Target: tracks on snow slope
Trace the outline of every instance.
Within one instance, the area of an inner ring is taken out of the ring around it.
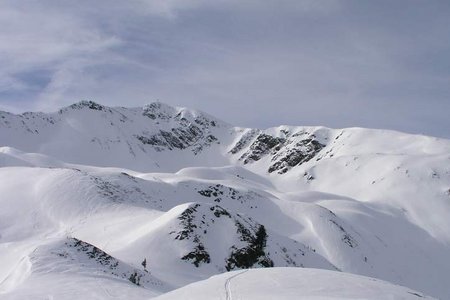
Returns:
[[[227,279],[225,283],[226,299],[226,300],[230,300],[234,299],[232,297],[231,284],[231,280],[238,276],[243,274],[249,271],[247,270],[245,270],[228,278]]]

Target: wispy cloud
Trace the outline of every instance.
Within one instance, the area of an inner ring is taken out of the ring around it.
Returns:
[[[266,127],[281,123],[326,125],[334,127],[355,126],[389,128],[450,137],[450,122],[446,112],[450,110],[450,46],[447,41],[450,34],[450,5],[444,1],[343,1],[335,0],[271,1],[203,0],[61,1],[5,1],[0,2],[0,107],[17,111],[34,109],[51,110],[81,99],[92,99],[110,105],[139,105],[158,99],[172,104],[200,108],[238,125]]]

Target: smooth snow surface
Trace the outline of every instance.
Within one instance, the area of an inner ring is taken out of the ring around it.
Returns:
[[[238,271],[217,275],[205,280],[191,284],[156,298],[154,300],[175,300],[179,299],[192,300],[211,300],[215,299],[228,300],[238,299],[257,300],[282,299],[286,300],[309,299],[319,300],[324,299],[365,299],[369,300],[388,299],[409,299],[413,300],[424,299],[433,299],[416,291],[372,278],[337,272],[314,269],[286,268],[271,268],[269,269],[257,269]]]
[[[368,299],[415,299],[425,294],[442,299],[450,299],[448,276],[450,272],[450,140],[390,131],[356,128],[338,129],[284,126],[263,130],[235,127],[201,112],[154,103],[142,108],[110,108],[91,102],[83,101],[51,114],[25,113],[20,116],[0,111],[0,299],[148,299],[158,296],[181,300],[179,292],[198,299],[209,296],[220,299],[280,299],[298,296],[315,299],[341,298]]]

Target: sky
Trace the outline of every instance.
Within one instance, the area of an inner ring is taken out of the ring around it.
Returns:
[[[281,125],[320,125],[334,128],[353,127],[383,128],[450,138],[450,1],[418,0],[263,0],[133,0],[121,1],[99,0],[94,1],[78,0],[1,0],[0,5],[0,109],[17,113],[28,111],[53,111],[81,100],[91,100],[109,106],[142,106],[157,100],[172,105],[199,109],[235,125],[263,128]]]

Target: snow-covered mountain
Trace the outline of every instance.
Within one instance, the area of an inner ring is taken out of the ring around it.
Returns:
[[[248,268],[291,267],[325,269],[329,272],[283,268],[248,272],[249,287],[272,276],[280,277],[280,288],[288,290],[301,282],[283,280],[287,276],[309,277],[308,282],[335,282],[336,289],[350,279],[374,292],[365,296],[375,299],[385,283],[377,285],[361,275],[379,279],[408,288],[392,287],[393,298],[421,297],[425,294],[450,300],[450,288],[446,279],[450,269],[450,140],[390,131],[355,128],[342,129],[284,126],[264,130],[235,127],[202,112],[155,103],[139,108],[108,107],[89,101],[84,101],[51,113],[25,113],[20,116],[0,111],[0,288],[0,299],[26,299],[53,296],[57,299],[102,298],[120,298],[147,299],[224,272]],[[190,298],[201,290],[216,291],[215,285],[224,285],[230,276],[224,274],[185,288]],[[183,289],[163,296],[179,300]],[[349,295],[363,295],[349,287]],[[333,297],[330,287],[322,296]],[[242,290],[249,297],[260,298]],[[344,296],[336,290],[336,298]]]

